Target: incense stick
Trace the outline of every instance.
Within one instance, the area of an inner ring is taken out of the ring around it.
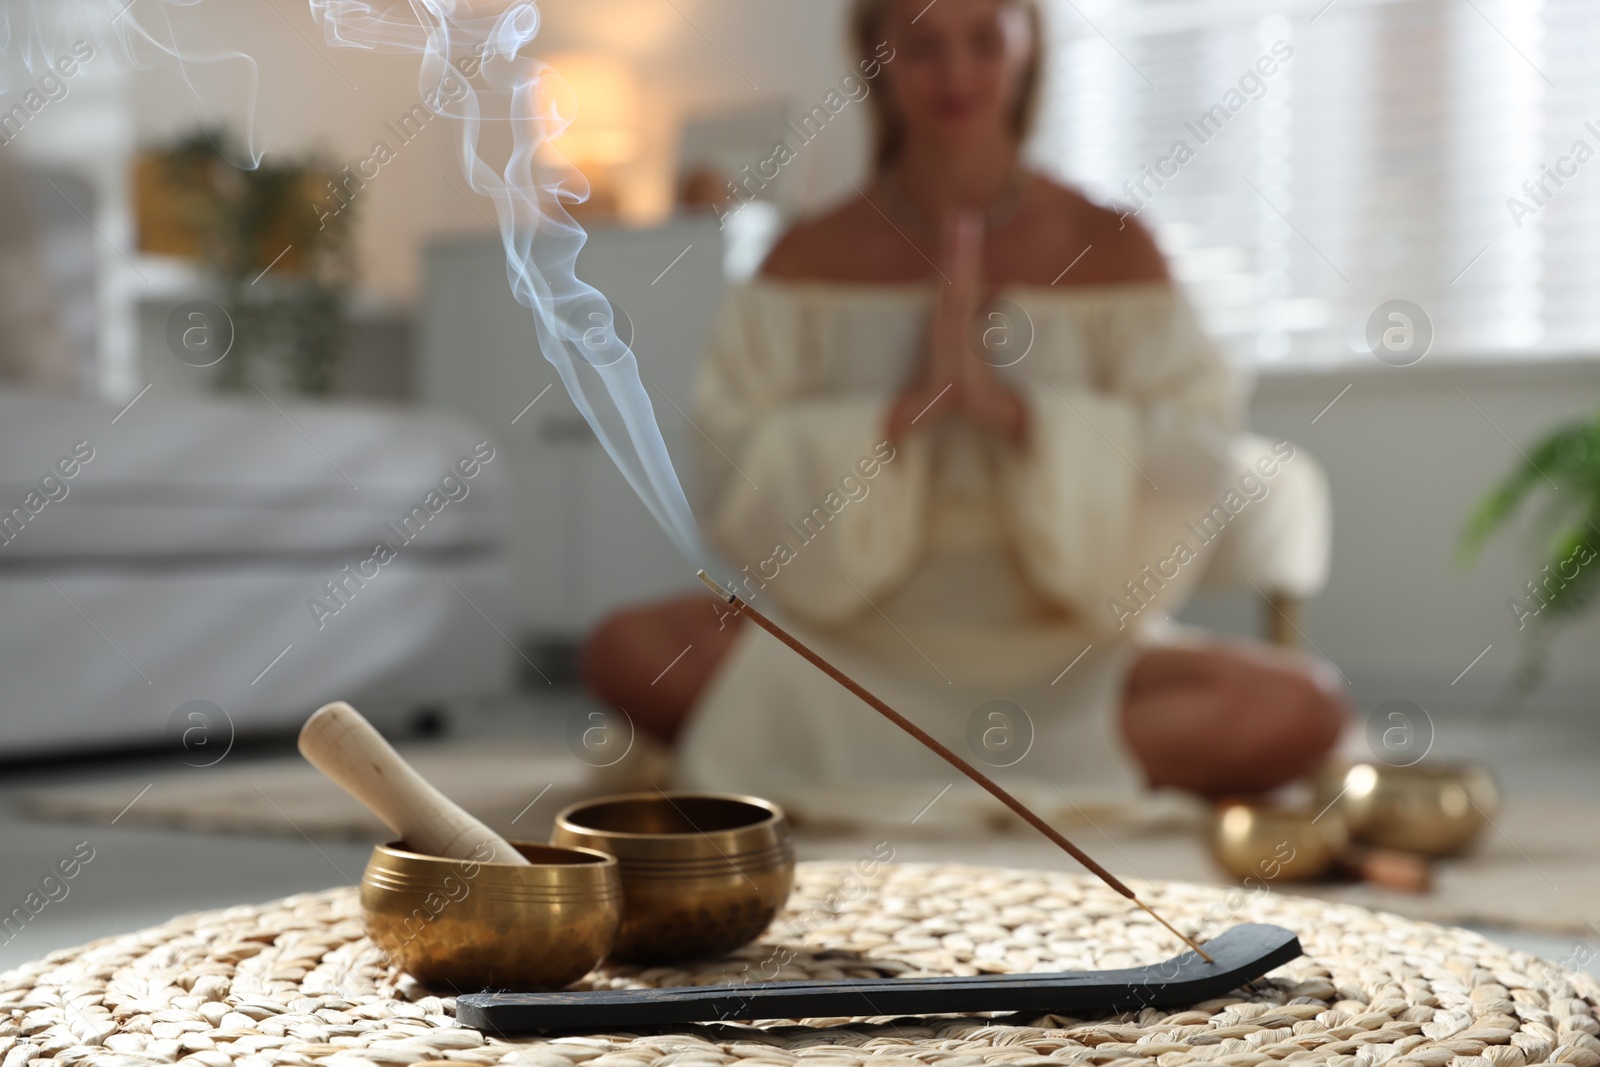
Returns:
[[[1000,786],[952,750],[885,703],[735,594],[725,590],[701,569],[697,575],[705,585],[729,604],[800,655],[882,715],[963,773],[1098,877],[1108,886],[1143,910],[1208,962],[1215,962],[1196,942],[1184,934],[1137,897],[1130,888]]]

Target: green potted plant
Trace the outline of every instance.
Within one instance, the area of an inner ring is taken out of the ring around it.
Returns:
[[[1600,416],[1562,424],[1525,451],[1523,461],[1486,494],[1469,518],[1460,543],[1464,559],[1474,560],[1487,540],[1499,531],[1533,499],[1542,501],[1534,524],[1541,544],[1535,563],[1543,566],[1509,605],[1525,638],[1522,658],[1512,677],[1509,693],[1511,707],[1519,706],[1543,681],[1554,636],[1593,603],[1600,588]]]
[[[167,230],[182,229],[183,233],[165,238],[177,249],[188,249],[219,287],[220,300],[233,322],[233,346],[218,370],[218,388],[241,390],[252,382],[252,371],[264,357],[276,359],[293,388],[310,396],[330,393],[345,344],[349,296],[355,277],[351,240],[353,213],[345,203],[336,211],[322,210],[335,168],[315,155],[295,159],[265,158],[253,168],[236,162],[248,158],[225,129],[210,128],[196,132],[152,154],[167,206]]]

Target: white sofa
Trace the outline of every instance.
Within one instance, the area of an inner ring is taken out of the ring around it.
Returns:
[[[417,410],[260,400],[167,402],[153,390],[124,411],[103,404],[0,389],[0,758],[178,740],[185,726],[173,715],[193,699],[213,702],[226,714],[211,741],[259,730],[291,727],[322,702],[344,697],[381,714],[508,692],[514,679],[504,529],[498,515],[507,480],[503,452],[483,463],[485,434],[461,419]],[[387,561],[373,551],[381,540],[395,550]]]

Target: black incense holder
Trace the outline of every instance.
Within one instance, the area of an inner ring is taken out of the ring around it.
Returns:
[[[465,1025],[492,1032],[613,1029],[738,1020],[993,1012],[997,1011],[1083,1013],[1136,1011],[1145,1007],[1179,1007],[1220,996],[1303,954],[1295,933],[1274,925],[1245,924],[1233,927],[1205,944],[1213,963],[1191,951],[1146,967],[1098,971],[843,981],[768,982],[737,985],[535,993],[477,993],[457,997],[457,1020]]]

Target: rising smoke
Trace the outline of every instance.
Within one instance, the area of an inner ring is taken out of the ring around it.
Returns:
[[[364,0],[308,0],[331,45],[417,55],[421,97],[454,123],[458,160],[470,187],[493,202],[505,251],[509,285],[517,300],[532,311],[540,349],[558,372],[571,397],[627,480],[689,561],[705,560],[694,519],[665,447],[633,353],[616,334],[611,305],[598,290],[576,277],[575,262],[586,238],[566,207],[587,198],[589,190],[580,173],[539,151],[573,119],[541,103],[553,94],[539,92],[541,79],[555,77],[548,68],[521,53],[537,36],[541,17],[532,2],[496,3],[491,14],[476,11],[486,5],[446,0],[408,0],[381,7]],[[479,145],[484,122],[505,122],[510,144],[499,164],[489,163]],[[476,71],[476,79],[467,79],[462,67]]]

